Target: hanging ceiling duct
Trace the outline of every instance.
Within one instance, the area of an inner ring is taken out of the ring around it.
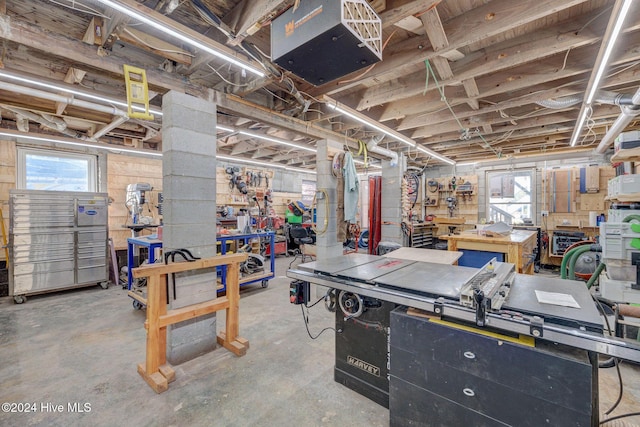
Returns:
[[[27,110],[6,105],[2,105],[3,108],[16,114],[16,122],[18,129],[24,132],[28,132],[28,122],[25,130],[21,129],[24,125],[24,120],[36,122],[45,127],[56,131],[70,137],[84,139],[79,133],[68,129],[65,121],[57,117],[43,114],[37,114]]]
[[[398,161],[398,154],[390,150],[380,147],[377,144],[385,137],[383,136],[377,139],[373,136],[366,145],[368,151],[385,156],[390,158],[390,165],[393,166],[397,165]]]
[[[632,99],[633,96],[629,94],[621,94],[609,91],[598,91],[594,99],[594,102],[602,104],[615,105],[634,105]],[[583,101],[583,94],[576,94],[553,99],[548,99],[536,102],[537,105],[552,109],[564,109],[580,103]]]
[[[625,105],[621,107],[621,113],[608,131],[604,136],[595,150],[596,153],[604,153],[607,149],[624,129],[631,123],[636,116],[640,115],[640,86],[635,94],[631,98],[631,105]]]

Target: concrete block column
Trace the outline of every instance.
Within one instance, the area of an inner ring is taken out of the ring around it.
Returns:
[[[326,214],[325,203],[329,204],[328,210],[329,214],[327,231],[323,234],[317,235],[316,242],[316,251],[318,259],[325,259],[342,255],[342,242],[337,241],[337,191],[336,193],[337,180],[332,174],[332,160],[329,152],[342,151],[342,146],[338,141],[324,140],[317,141],[317,150],[316,169],[317,175],[316,186],[317,190],[325,190],[328,194],[328,200],[317,200],[317,227],[322,230]]]
[[[407,161],[404,155],[400,153],[397,166],[392,166],[388,160],[382,160],[382,186],[381,209],[381,216],[383,223],[381,226],[381,241],[390,242],[394,242],[402,245],[404,240],[402,231],[399,225],[402,219],[402,184],[403,176],[406,170]],[[392,224],[383,224],[387,222]]]
[[[163,218],[164,222],[163,237],[163,248],[165,252],[187,247],[194,255],[204,258],[215,256],[216,252],[216,105],[201,99],[181,93],[171,91],[163,96]],[[180,364],[216,348],[216,319],[214,314],[169,327],[167,342],[167,358],[171,364]],[[205,271],[176,275],[176,293],[169,287],[170,308],[174,309],[216,298],[216,270]],[[183,259],[177,256],[176,262]]]
[[[317,220],[318,228],[322,229],[326,214],[325,203],[329,204],[328,211],[329,213],[327,231],[323,234],[316,235],[316,255],[317,259],[324,259],[341,256],[343,252],[342,242],[337,241],[337,180],[332,174],[332,161],[330,156],[330,152],[341,151],[343,146],[338,142],[329,140],[317,140],[316,177],[316,190],[324,189],[328,195],[328,200],[317,200],[317,212],[316,216]],[[323,286],[315,286],[315,292],[312,291],[318,299],[327,293],[327,288]]]

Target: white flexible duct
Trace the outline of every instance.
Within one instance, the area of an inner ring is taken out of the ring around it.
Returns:
[[[100,112],[128,118],[127,113],[114,107],[105,106],[77,99],[72,96],[67,96],[44,91],[14,84],[13,83],[3,82],[2,85],[3,90],[21,94],[63,103]]]
[[[614,141],[617,136],[623,131],[636,116],[640,114],[640,109],[636,109],[640,106],[640,86],[633,96],[632,95],[631,102],[635,107],[621,106],[622,111],[611,127],[602,139],[598,146],[596,147],[595,152],[601,154],[605,152]]]
[[[564,109],[580,103],[583,101],[583,95],[579,95],[575,94],[554,99],[548,99],[536,102],[537,105],[552,109]],[[631,105],[632,101],[632,97],[627,94],[621,94],[610,91],[597,91],[594,102],[603,104],[614,105]]]
[[[67,136],[75,138],[84,139],[77,132],[67,129],[66,122],[56,117],[50,116],[46,117],[21,108],[17,108],[6,105],[2,105],[3,108],[27,119],[33,121],[51,129],[55,130]],[[29,130],[27,125],[27,129],[25,132]]]
[[[582,102],[584,96],[580,95],[572,95],[554,99],[547,99],[535,102],[538,105],[542,106],[546,108],[555,109],[564,109]]]
[[[368,151],[385,156],[390,158],[390,165],[393,166],[397,165],[398,161],[398,154],[390,150],[379,147],[377,144],[383,137],[379,139],[372,138],[366,145]]]

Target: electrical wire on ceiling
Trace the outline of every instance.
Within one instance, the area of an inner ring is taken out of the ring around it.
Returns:
[[[91,7],[74,0],[67,0],[66,4],[61,1],[49,0],[49,2],[68,8],[72,10],[81,12],[100,17],[110,20],[112,18]]]
[[[449,110],[460,128],[460,130],[464,132],[465,128],[455,113],[452,107],[448,101],[444,92],[444,90],[439,83],[436,76],[434,71],[428,59],[425,60],[426,70],[426,75],[425,90],[422,94],[426,93],[429,84],[430,74],[433,79],[437,89],[440,93],[441,99],[446,105]],[[477,134],[484,143],[485,145],[478,143],[477,144],[483,148],[489,148],[499,159],[501,156],[501,152],[495,150],[478,130]]]
[[[271,77],[284,85],[289,93],[294,97],[299,104],[298,113],[301,114],[305,113],[311,105],[310,101],[305,99],[296,87],[292,79],[284,74],[254,45],[243,40],[238,44],[248,55],[259,63]],[[223,33],[228,38],[232,40],[236,38],[231,29],[200,0],[191,0],[191,4],[204,21],[211,25]]]
[[[212,66],[211,65],[207,63],[207,67],[209,68],[219,77],[226,83],[233,86],[238,87],[245,87],[250,85],[248,84],[240,84],[232,82],[227,79]]]

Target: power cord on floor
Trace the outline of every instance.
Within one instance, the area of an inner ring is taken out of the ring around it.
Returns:
[[[309,329],[308,322],[308,311],[305,315],[304,307],[305,309],[305,305],[301,304],[300,305],[302,314],[305,325],[306,330],[310,338],[313,340],[317,339],[323,333],[328,330],[333,330],[335,333],[335,328],[331,327],[327,327],[323,329],[314,337],[311,333]],[[324,297],[323,297],[317,301],[310,306],[306,307],[309,308],[314,306],[324,299]]]
[[[608,415],[615,410],[615,409],[619,404],[622,398],[624,390],[622,378],[618,359],[614,357],[613,359],[614,365],[616,369],[619,383],[619,392],[618,397],[616,401],[605,413],[605,415]],[[598,306],[604,318],[609,335],[613,335],[610,323],[603,305],[599,299],[595,295],[591,294],[592,298]],[[618,314],[614,312],[614,314]]]
[[[616,420],[624,418],[636,416],[640,416],[640,412],[632,412],[634,413],[630,413],[618,415],[607,419],[602,421],[600,421],[600,425]]]

